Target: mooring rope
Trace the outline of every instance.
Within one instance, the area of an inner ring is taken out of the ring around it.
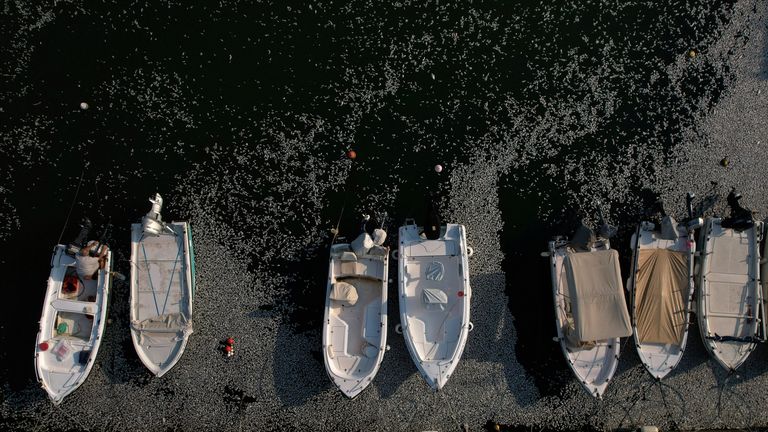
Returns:
[[[77,199],[84,175],[84,169],[82,169],[75,195],[72,201],[66,218],[65,223],[60,234],[57,244],[60,244],[67,226],[68,226],[70,217]]]

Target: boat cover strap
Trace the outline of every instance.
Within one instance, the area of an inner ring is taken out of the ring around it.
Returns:
[[[629,316],[623,291],[618,260],[618,254],[614,249],[600,251],[567,253],[565,260],[566,274],[575,326],[575,336],[582,341],[598,341],[628,336],[632,334]]]
[[[761,342],[759,338],[751,336],[744,337],[728,336],[721,336],[717,334],[713,336],[707,336],[706,339],[711,340],[718,342],[725,342],[729,341],[742,342],[748,342],[752,343]]]
[[[638,255],[635,288],[635,316],[639,343],[653,343],[681,345],[686,326],[687,316],[685,300],[688,284],[688,264],[686,252],[663,249],[640,249]]]
[[[174,332],[183,330],[188,327],[188,323],[185,317],[179,313],[172,313],[148,318],[142,321],[132,323],[133,328],[140,331],[155,332]]]

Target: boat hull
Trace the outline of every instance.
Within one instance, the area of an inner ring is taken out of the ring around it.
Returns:
[[[758,285],[760,256],[758,244],[762,224],[758,222],[754,227],[738,232],[730,228],[723,228],[719,218],[707,218],[700,235],[701,258],[699,280],[700,293],[698,297],[697,308],[700,332],[706,349],[719,364],[728,371],[733,371],[743,364],[756,346],[760,326],[758,317],[762,302],[762,290]]]
[[[399,297],[401,328],[411,357],[425,380],[436,391],[445,385],[459,363],[471,328],[470,317],[471,288],[469,282],[468,252],[465,229],[461,224],[447,224],[444,228],[442,234],[438,240],[428,240],[419,236],[416,224],[408,224],[399,229],[398,263],[399,271]]]
[[[145,235],[140,224],[132,224],[130,296],[131,336],[138,356],[144,365],[154,374],[159,377],[168,372],[180,359],[185,349],[189,336],[192,332],[192,304],[194,288],[194,262],[192,254],[191,230],[187,222],[174,222],[167,225],[173,231],[158,235]]]
[[[389,252],[388,248],[380,248],[381,254],[356,256],[353,261],[349,244],[337,244],[332,247],[330,256],[324,317],[323,336],[323,354],[327,374],[336,387],[349,398],[353,398],[363,391],[373,380],[379,369],[386,349],[387,331],[387,297]],[[352,301],[332,298],[334,285],[341,282],[352,287],[356,298]],[[341,255],[347,251],[347,259],[343,260]]]
[[[687,344],[690,316],[693,304],[694,285],[694,263],[695,241],[684,228],[679,228],[679,236],[677,240],[669,240],[661,238],[661,233],[652,229],[647,225],[641,224],[633,235],[630,243],[633,249],[632,268],[627,288],[631,292],[633,336],[638,355],[649,374],[656,379],[662,379],[672,371],[680,362]],[[680,321],[684,322],[683,335],[679,344],[645,342],[641,342],[638,330],[638,321],[636,294],[635,288],[637,283],[639,251],[646,250],[661,249],[684,253],[687,258],[687,278],[682,295],[684,301],[685,309],[679,312],[683,316]]]
[[[62,288],[65,277],[76,277],[75,266],[75,259],[65,254],[65,245],[57,245],[54,249],[51,264],[51,270],[38,333],[35,355],[36,377],[54,404],[58,404],[83,383],[89,374],[96,359],[104,331],[106,320],[108,298],[111,288],[112,252],[107,252],[105,268],[98,271],[98,280],[79,280],[82,284],[80,290],[74,293],[63,293]]]
[[[599,399],[603,396],[617,368],[620,354],[620,338],[613,338],[597,341],[590,347],[577,348],[568,345],[565,330],[568,324],[570,306],[568,301],[569,295],[565,272],[565,259],[567,252],[567,243],[563,241],[550,241],[549,246],[549,254],[556,319],[557,335],[562,352],[569,366],[581,385],[587,393]],[[609,241],[605,240],[593,247],[592,251],[606,250],[610,249]]]

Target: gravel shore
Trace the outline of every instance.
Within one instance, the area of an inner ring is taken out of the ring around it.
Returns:
[[[56,408],[30,376],[12,379],[31,372],[34,318],[0,328],[4,342],[17,330],[30,337],[17,351],[29,358],[27,369],[4,369],[0,417],[3,430],[444,430],[481,430],[487,422],[561,430],[622,428],[645,424],[684,430],[768,426],[768,348],[760,346],[737,373],[730,377],[708,357],[694,325],[681,365],[659,385],[649,378],[630,343],[624,342],[619,368],[602,402],[587,396],[559,358],[540,358],[552,368],[532,373],[518,359],[550,355],[554,350],[521,343],[518,332],[533,334],[540,321],[509,311],[549,285],[526,275],[546,243],[529,243],[521,256],[505,243],[509,233],[538,227],[517,225],[514,212],[528,212],[554,232],[562,229],[568,208],[593,212],[600,205],[610,220],[623,226],[618,252],[627,258],[628,233],[644,206],[643,189],[660,194],[670,212],[682,217],[685,191],[697,192],[701,203],[739,187],[744,205],[768,217],[768,195],[761,189],[768,160],[768,2],[755,0],[717,6],[697,5],[684,18],[700,22],[668,22],[649,29],[688,27],[693,30],[659,36],[671,46],[659,47],[652,37],[638,38],[631,28],[609,33],[611,21],[635,12],[628,6],[600,14],[601,22],[583,36],[589,49],[558,52],[544,36],[564,23],[543,5],[533,24],[516,23],[488,5],[460,9],[435,3],[412,9],[417,22],[392,24],[394,12],[375,24],[376,4],[330,24],[367,32],[334,40],[342,54],[329,56],[341,64],[325,70],[342,78],[320,87],[303,107],[288,93],[286,106],[263,93],[264,103],[245,115],[236,105],[198,92],[197,84],[157,62],[84,88],[102,97],[91,108],[97,127],[121,121],[140,129],[155,147],[107,132],[121,158],[130,152],[132,162],[115,162],[99,191],[84,190],[85,201],[107,196],[116,203],[115,212],[137,220],[149,207],[131,192],[163,185],[167,219],[189,218],[193,226],[198,277],[194,309],[194,331],[181,361],[163,378],[153,378],[135,356],[129,333],[127,285],[115,283],[107,329],[89,380]],[[413,365],[401,336],[392,331],[398,320],[396,265],[391,268],[389,350],[372,385],[353,400],[346,399],[327,378],[321,355],[321,320],[330,232],[343,206],[348,226],[363,212],[388,211],[393,219],[390,236],[423,196],[427,188],[440,204],[443,222],[464,223],[475,254],[470,260],[473,325],[461,363],[442,392],[432,393]],[[9,241],[17,230],[28,229],[18,197],[30,171],[47,169],[61,177],[62,166],[51,159],[67,113],[15,112],[10,105],[21,98],[5,87],[0,94],[0,113],[10,121],[0,128],[2,153],[15,168],[0,189],[0,240]],[[34,79],[23,74],[31,67],[37,28],[56,25],[56,11],[11,12],[24,28],[3,45],[3,54],[18,54],[2,72],[27,102],[38,96]],[[521,86],[509,89],[516,47],[530,44],[529,73]],[[288,27],[323,8],[303,5],[278,14]],[[360,67],[346,57],[353,47],[376,56]],[[221,340],[236,338],[236,356],[227,359],[219,352]],[[129,271],[126,244],[115,247],[119,271]],[[432,7],[437,18],[456,22],[430,33]],[[23,295],[19,301],[38,301],[46,274],[40,273],[40,288]],[[166,156],[171,167],[159,173],[147,167]],[[707,214],[724,214],[723,200],[713,200]],[[110,159],[84,143],[74,146],[90,151],[90,157]],[[349,146],[359,149],[355,162],[343,156]],[[586,21],[594,10],[587,8],[573,14]],[[49,238],[38,238],[34,244],[49,249]],[[446,169],[438,175],[431,168],[439,161]],[[265,54],[292,59],[290,51]],[[107,118],[110,108],[126,117]],[[467,65],[466,69],[448,70],[446,65]],[[227,55],[219,53],[214,62],[226,62]],[[661,19],[678,16],[664,9]],[[534,68],[539,60],[552,68]]]

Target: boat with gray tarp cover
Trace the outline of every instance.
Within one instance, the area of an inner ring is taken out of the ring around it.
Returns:
[[[194,291],[194,257],[191,228],[187,222],[163,222],[160,214],[163,202],[161,195],[157,194],[151,200],[152,208],[143,219],[141,224],[132,224],[130,298],[131,335],[138,355],[145,366],[157,376],[161,376],[170,370],[178,361],[183,353],[189,336],[192,332],[192,302]]]
[[[726,370],[733,371],[739,367],[756,347],[756,343],[764,338],[764,322],[762,318],[762,290],[759,284],[760,256],[759,245],[762,234],[762,222],[753,221],[751,211],[738,206],[740,195],[732,191],[727,198],[731,209],[731,216],[727,218],[708,217],[700,233],[701,257],[699,278],[698,317],[701,336],[708,352]]]

